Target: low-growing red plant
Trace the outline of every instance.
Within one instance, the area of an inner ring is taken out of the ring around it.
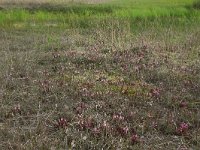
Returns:
[[[131,138],[131,143],[134,144],[141,142],[140,141],[139,137],[136,133],[132,135]]]
[[[118,121],[123,121],[124,120],[124,116],[121,115],[123,114],[114,114],[113,116],[113,120]]]
[[[176,133],[177,131],[177,134],[182,135],[182,134],[186,134],[187,133],[189,129],[189,125],[186,123],[183,122],[179,124],[179,128],[178,126]]]
[[[67,123],[69,123],[66,121],[68,120],[62,117],[58,119],[55,125],[56,127],[61,128],[66,128],[67,127]]]
[[[150,95],[154,97],[159,97],[160,95],[160,90],[157,88],[152,89],[150,91]]]
[[[101,131],[100,128],[95,127],[95,128],[92,129],[92,131],[93,135],[97,136],[100,135]]]
[[[189,104],[185,101],[181,101],[179,105],[181,109],[182,108],[186,108],[188,105]]]
[[[121,127],[117,126],[116,129],[117,132],[122,136],[127,136],[129,131],[129,128],[127,127]]]

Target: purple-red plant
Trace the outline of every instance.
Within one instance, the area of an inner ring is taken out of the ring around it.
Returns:
[[[182,108],[186,108],[188,105],[189,104],[185,101],[181,101],[179,105],[181,109]]]
[[[154,97],[159,97],[160,95],[160,90],[157,88],[152,89],[150,91],[150,95]]]
[[[123,121],[124,120],[124,116],[121,115],[123,114],[114,114],[113,116],[113,120],[118,121]]]
[[[129,128],[127,127],[118,127],[120,126],[116,127],[116,131],[122,136],[127,136],[129,131]]]
[[[91,118],[89,118],[85,120],[85,124],[86,128],[90,128],[88,129],[94,128],[95,124],[95,123],[94,119],[90,117]]]
[[[177,129],[177,134],[182,135],[182,134],[186,134],[187,133],[189,129],[189,125],[187,123],[181,122],[183,123],[180,123],[178,128]]]
[[[93,135],[97,136],[100,135],[101,131],[100,128],[95,127],[95,128],[92,129],[92,131]]]
[[[62,128],[66,128],[67,127],[67,123],[68,123],[66,119],[62,117],[58,119],[55,125],[57,126],[55,127]]]
[[[134,144],[141,142],[140,141],[139,137],[136,133],[132,135],[131,138],[131,143]]]

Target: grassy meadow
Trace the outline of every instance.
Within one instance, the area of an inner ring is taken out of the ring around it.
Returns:
[[[189,0],[58,0],[0,0],[0,149],[5,150],[58,150],[66,149],[73,150],[124,150],[157,149],[198,150],[200,146],[200,1]]]

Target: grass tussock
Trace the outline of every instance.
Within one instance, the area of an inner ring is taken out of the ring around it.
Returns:
[[[200,9],[200,0],[196,0],[193,4],[193,8],[198,9]]]

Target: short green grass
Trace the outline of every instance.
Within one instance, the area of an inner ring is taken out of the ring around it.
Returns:
[[[67,26],[71,28],[76,26],[81,27],[90,26],[91,22],[95,22],[95,20],[99,20],[109,18],[109,19],[114,18],[118,18],[122,19],[124,18],[132,20],[139,18],[143,20],[148,19],[157,19],[161,18],[161,20],[164,18],[180,18],[178,19],[187,18],[194,18],[199,20],[199,11],[191,8],[192,4],[192,1],[181,1],[177,0],[176,2],[168,1],[170,2],[162,1],[152,1],[146,0],[140,1],[136,1],[123,1],[123,6],[121,1],[114,1],[109,4],[105,4],[91,5],[86,4],[76,5],[78,4],[63,5],[59,4],[55,5],[51,4],[42,4],[39,6],[35,5],[27,7],[22,8],[18,7],[14,9],[10,9],[6,7],[0,12],[0,26],[9,26],[15,24],[22,24],[30,26],[34,24],[46,23],[47,24],[52,23]]]

